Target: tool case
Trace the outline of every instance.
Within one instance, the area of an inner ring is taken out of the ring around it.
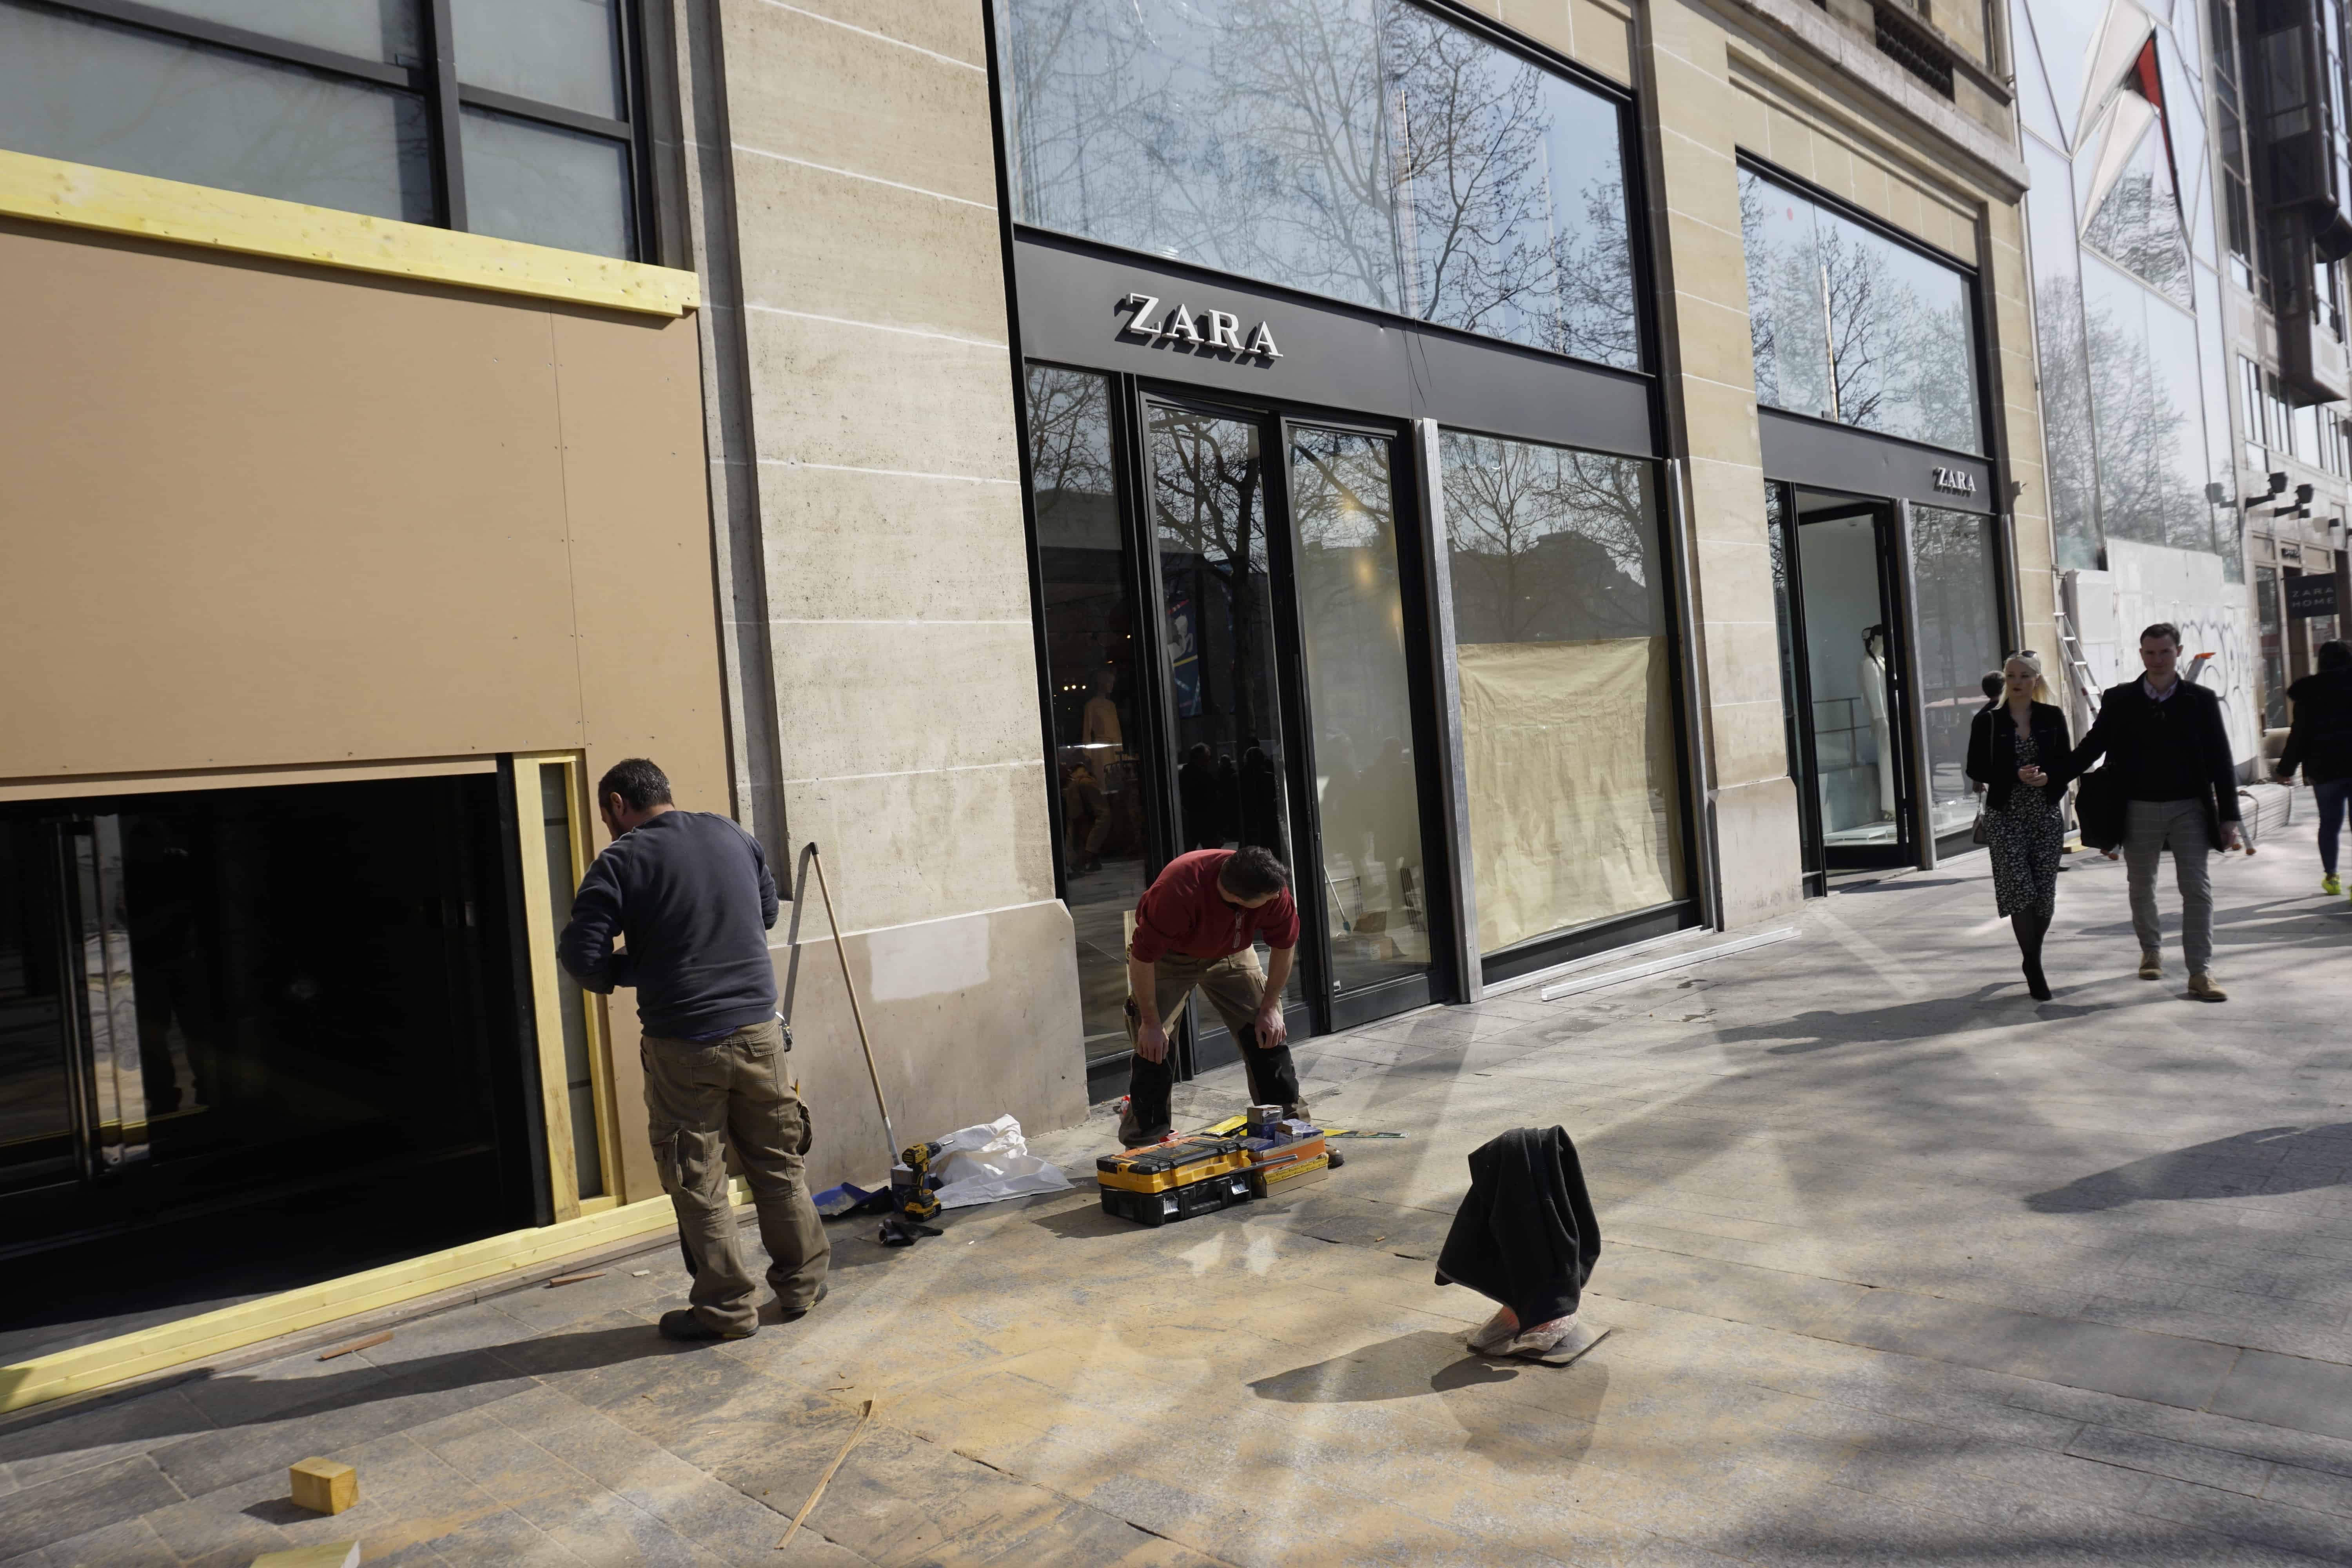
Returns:
[[[1129,1150],[1097,1158],[1097,1182],[1106,1188],[1144,1193],[1160,1192],[1232,1173],[1246,1172],[1252,1160],[1239,1139],[1195,1136]]]
[[[1156,1226],[1246,1202],[1251,1198],[1250,1156],[1239,1140],[1223,1137],[1194,1137],[1102,1156],[1097,1162],[1103,1212],[1148,1226]]]

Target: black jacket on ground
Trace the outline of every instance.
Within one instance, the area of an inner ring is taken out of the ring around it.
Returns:
[[[1966,762],[1967,776],[1987,786],[1986,806],[1996,811],[2007,809],[2011,791],[2018,786],[2015,727],[2003,703],[1981,710],[1973,721]],[[2050,776],[2053,795],[2065,783],[2064,766],[2072,752],[2071,736],[2063,710],[2053,704],[2032,702],[2028,721],[2041,766]]]
[[[1520,1129],[1502,1134],[1474,1152],[1468,1160],[1473,1183],[1456,1215],[1437,1262],[1437,1282],[1465,1284],[1513,1310],[1524,1328],[1573,1314],[1601,1249],[1601,1237],[1574,1146],[1562,1128]]]
[[[2293,705],[2293,726],[2276,770],[2280,775],[2291,775],[2300,768],[2307,783],[2316,784],[2352,775],[2352,669],[2311,674],[2294,682],[2287,690]]]
[[[2102,695],[2097,721],[2066,762],[2065,771],[2049,770],[2053,782],[2062,784],[2083,773],[2103,754],[2121,773],[2125,797],[2132,797],[2132,782],[2141,770],[2141,730],[2159,706],[2176,709],[2168,718],[2182,727],[2178,732],[2191,754],[2195,797],[2202,806],[2211,846],[2217,850],[2222,847],[2221,824],[2240,820],[2235,768],[2222,719],[2220,699],[2212,691],[2182,679],[2164,705],[2148,697],[2142,680],[2137,679],[2106,689]]]
[[[766,937],[779,912],[778,894],[759,843],[728,816],[674,809],[654,817],[608,845],[584,876],[557,949],[562,965],[591,991],[609,993],[617,985],[635,985],[644,1033],[671,1039],[709,1036],[765,1021],[775,1014],[776,992]],[[614,953],[614,936],[625,937],[626,951]]]

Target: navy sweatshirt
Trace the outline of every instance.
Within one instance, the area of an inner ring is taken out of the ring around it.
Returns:
[[[579,887],[569,922],[558,941],[558,956],[564,968],[590,990],[608,994],[617,985],[635,986],[644,1033],[668,1038],[710,1037],[769,1019],[775,1015],[776,992],[766,937],[779,912],[779,896],[759,844],[728,816],[674,809],[657,816],[612,842],[598,857]],[[626,951],[614,952],[614,937],[625,937]]]

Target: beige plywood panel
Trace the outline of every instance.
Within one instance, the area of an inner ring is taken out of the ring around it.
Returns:
[[[0,380],[0,447],[6,570],[0,573],[0,662],[13,672],[7,723],[0,726],[0,777],[321,763],[577,745],[578,693],[550,332],[546,313],[398,283],[360,281],[268,262],[219,260],[23,225],[0,225],[0,331],[10,369]]]

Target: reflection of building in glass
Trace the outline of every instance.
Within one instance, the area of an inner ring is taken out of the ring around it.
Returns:
[[[2260,727],[2285,722],[2281,684],[2307,670],[2320,625],[2288,620],[2282,596],[2288,574],[2337,570],[2331,521],[2347,515],[2346,357],[2341,254],[2352,245],[2352,200],[2344,180],[2344,20],[2338,0],[2191,0],[2144,8],[2129,0],[2011,0],[2039,358],[2057,563],[2065,572],[2090,682],[2128,678],[2133,633],[2149,618],[2179,620],[2217,655],[2204,679],[2222,687],[2243,756]]]

